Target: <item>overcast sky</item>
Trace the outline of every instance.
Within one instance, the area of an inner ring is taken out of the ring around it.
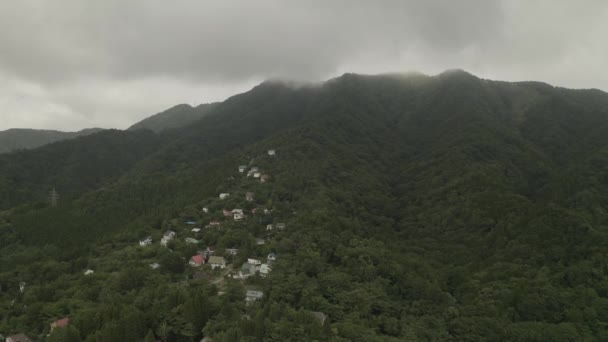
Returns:
[[[106,0],[102,1],[62,0],[0,1],[0,130],[15,127],[75,130],[87,127],[124,128],[141,119],[179,103],[196,104],[221,100],[236,93],[245,91],[265,79],[278,77],[298,80],[319,81],[348,72],[371,73],[414,71],[435,74],[449,68],[462,68],[481,77],[505,80],[538,80],[566,87],[608,89],[608,1],[499,0],[392,1],[270,0],[192,0],[152,1]]]

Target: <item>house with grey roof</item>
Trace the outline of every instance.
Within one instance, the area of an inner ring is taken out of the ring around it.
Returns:
[[[248,290],[246,293],[246,297],[245,300],[247,304],[250,304],[256,301],[260,300],[264,297],[264,293],[261,291],[252,290]]]

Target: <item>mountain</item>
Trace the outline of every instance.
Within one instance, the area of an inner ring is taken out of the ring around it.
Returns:
[[[96,134],[30,151],[0,156],[0,211],[0,285],[0,303],[11,303],[0,307],[0,330],[41,336],[48,333],[47,323],[65,316],[72,317],[72,327],[56,334],[73,334],[84,340],[184,340],[211,337],[214,341],[265,340],[397,341],[408,340],[443,341],[563,341],[608,339],[608,257],[605,252],[608,233],[608,94],[598,90],[570,90],[536,82],[504,82],[481,79],[458,69],[432,77],[418,74],[344,75],[321,84],[299,85],[270,81],[218,104],[196,122],[158,134],[144,130]],[[188,266],[188,260],[199,251],[225,257],[229,266],[221,271]],[[270,270],[267,276],[233,279],[256,263],[251,258],[262,260]],[[67,195],[53,208],[45,198],[51,188]],[[244,304],[246,290],[263,291],[263,299]],[[157,243],[169,228],[178,234],[165,248]],[[270,177],[263,183],[252,173],[238,171],[240,164]],[[247,217],[235,220],[229,212],[241,208]],[[138,240],[151,235],[154,244],[140,247]],[[21,294],[18,282],[25,282],[28,288]],[[148,265],[160,263],[155,271]],[[234,256],[227,249],[239,249]]]
[[[0,131],[0,153],[5,153],[17,150],[32,149],[55,142],[63,140],[70,139],[99,132],[102,129],[94,128],[86,129],[76,132],[65,132],[50,130],[18,129],[11,129],[3,131]]]
[[[183,127],[189,125],[202,118],[214,108],[218,104],[213,103],[209,104],[202,104],[196,107],[185,104],[181,104],[147,118],[135,124],[128,128],[129,130],[144,129],[148,129],[158,133],[167,130]]]

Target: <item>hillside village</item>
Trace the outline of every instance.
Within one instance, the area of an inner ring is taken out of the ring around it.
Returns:
[[[608,241],[608,174],[606,94],[592,91],[574,91],[537,83],[494,82],[463,73],[451,73],[434,77],[410,77],[346,75],[319,88],[290,89],[276,84],[264,84],[223,104],[215,115],[169,135],[140,132],[106,132],[0,158],[0,202],[5,203],[0,212],[0,333],[4,338],[51,342],[161,341],[165,342],[324,341],[608,341],[608,280],[606,248]],[[58,181],[57,192],[63,194],[56,206],[46,197]],[[524,118],[516,108],[527,108]],[[58,160],[46,156],[66,156]]]
[[[195,206],[199,209],[186,215],[169,219],[164,222],[162,230],[148,230],[139,240],[132,243],[112,243],[103,247],[106,258],[92,259],[86,270],[81,271],[82,277],[95,277],[117,266],[106,265],[105,260],[128,255],[141,255],[138,262],[147,266],[150,272],[159,272],[163,270],[177,271],[183,275],[175,278],[179,284],[198,283],[208,284],[217,287],[217,295],[222,296],[225,292],[228,281],[241,283],[245,289],[243,303],[254,310],[253,306],[264,299],[265,280],[271,273],[275,264],[280,261],[280,257],[273,247],[273,242],[288,226],[276,213],[275,209],[267,199],[255,195],[263,192],[268,193],[273,185],[270,169],[263,169],[255,165],[256,161],[266,159],[267,163],[277,157],[276,150],[272,149],[258,156],[251,158],[247,164],[236,166],[234,173],[226,177],[232,184],[214,198],[207,198]],[[68,327],[70,322],[70,316],[58,318],[49,324],[49,335],[56,329]],[[168,265],[155,256],[168,252],[174,255],[182,255],[187,251],[192,251],[189,259],[182,256],[171,259],[174,264]],[[24,332],[7,337],[7,341],[28,341],[29,337]],[[324,324],[326,318],[326,314],[310,311],[310,315]],[[23,294],[26,290],[27,284],[21,281],[19,291]],[[225,237],[238,234],[238,239]],[[209,337],[204,341],[212,341]]]
[[[258,166],[252,166],[255,159],[251,159],[249,165],[238,165],[238,174],[229,178],[234,180],[236,176],[239,180],[229,192],[220,192],[217,198],[206,200],[198,215],[189,216],[180,226],[178,218],[171,222],[178,222],[176,226],[166,230],[160,238],[160,245],[171,250],[176,248],[177,240],[182,239],[186,243],[197,247],[196,253],[190,257],[188,264],[192,269],[192,279],[198,279],[205,278],[217,284],[223,284],[223,278],[238,279],[243,282],[250,277],[257,275],[264,278],[272,271],[272,264],[277,261],[277,254],[272,251],[266,255],[263,262],[259,260],[268,249],[262,247],[272,239],[275,234],[285,229],[286,224],[282,222],[273,223],[275,219],[272,214],[272,208],[263,207],[263,199],[256,199],[254,191],[246,191],[242,195],[243,189],[254,189],[269,181],[270,175],[262,173]],[[210,236],[243,229],[247,232],[259,247],[254,249],[253,255],[248,255],[245,262],[240,262],[239,250],[243,247],[237,244],[228,246],[205,245],[205,241],[210,241]],[[154,241],[152,235],[147,235],[139,241],[139,246],[144,247],[152,245]],[[152,262],[149,267],[155,269],[163,265],[157,262]],[[277,152],[273,149],[266,152],[269,157],[275,157]],[[257,291],[256,300],[262,299],[263,291]],[[242,208],[230,208],[230,204],[241,204]],[[255,225],[266,228],[262,230],[250,227]],[[219,269],[220,274],[208,271]],[[246,300],[251,302],[251,297],[247,296]],[[245,198],[234,198],[240,196]]]

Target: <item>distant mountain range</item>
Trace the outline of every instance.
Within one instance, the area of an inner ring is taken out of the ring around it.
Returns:
[[[59,141],[92,134],[103,130],[99,128],[91,128],[73,132],[65,132],[53,130],[20,129],[11,129],[3,131],[0,131],[0,153],[13,152],[11,151],[36,148],[45,145]]]
[[[75,132],[67,132],[52,130],[22,129],[11,129],[0,132],[0,154],[20,150],[32,149],[56,142],[96,133],[104,130],[99,128],[90,128]],[[146,129],[158,133],[183,127],[191,124],[202,118],[213,109],[217,106],[217,103],[203,104],[195,107],[185,104],[181,104],[151,116],[129,127],[128,130]]]

